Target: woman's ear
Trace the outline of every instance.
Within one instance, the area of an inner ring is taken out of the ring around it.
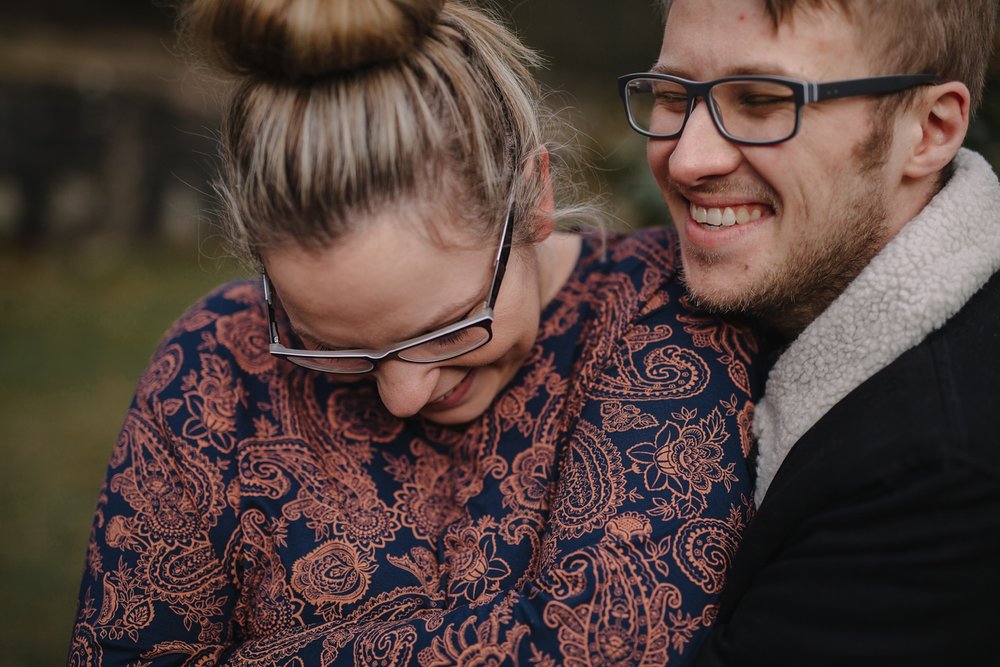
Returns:
[[[970,95],[968,88],[962,82],[952,81],[929,87],[918,101],[914,110],[914,143],[903,172],[910,178],[919,179],[940,172],[954,157],[962,145],[969,127]]]
[[[535,242],[541,242],[550,236],[554,229],[554,220],[553,216],[555,209],[554,193],[550,176],[549,165],[550,156],[548,150],[543,145],[538,151],[537,156],[531,167],[538,170],[539,180],[542,190],[539,207],[534,211],[533,220],[535,227],[535,232],[533,236]]]

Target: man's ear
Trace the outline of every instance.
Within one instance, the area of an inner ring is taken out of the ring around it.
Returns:
[[[970,95],[968,88],[961,82],[951,81],[928,88],[918,100],[912,117],[914,121],[913,130],[914,144],[905,166],[904,175],[916,179],[937,173],[951,161],[962,145],[969,127]]]
[[[549,169],[550,156],[548,151],[543,145],[537,152],[536,158],[529,169],[537,169],[542,190],[542,195],[539,206],[533,213],[533,222],[535,226],[535,232],[532,238],[537,242],[541,242],[550,236],[554,229],[554,222],[553,215],[555,211],[554,194]]]

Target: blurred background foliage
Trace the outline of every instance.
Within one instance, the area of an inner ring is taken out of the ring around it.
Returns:
[[[0,402],[0,414],[5,430],[0,478],[0,536],[0,665],[39,665],[64,663],[91,517],[107,461],[136,380],[162,332],[181,311],[212,286],[244,273],[222,255],[214,229],[207,182],[213,172],[219,89],[189,70],[176,52],[172,11],[166,0],[35,0],[0,5]],[[549,101],[575,126],[591,189],[605,195],[610,215],[620,227],[665,223],[667,214],[644,163],[644,142],[626,128],[616,90],[616,75],[646,69],[658,53],[661,21],[655,0],[524,0],[495,3],[527,43],[542,52],[548,64],[538,75],[553,92]],[[1000,142],[994,128],[1000,120],[1000,86],[994,85],[967,143],[1000,164]]]

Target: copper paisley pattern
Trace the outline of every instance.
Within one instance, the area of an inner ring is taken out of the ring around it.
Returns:
[[[524,366],[487,412],[462,429],[394,418],[381,407],[373,384],[345,384],[275,359],[266,352],[266,327],[258,287],[250,281],[226,285],[195,306],[171,328],[143,376],[110,461],[94,521],[69,659],[71,665],[475,665],[674,665],[689,662],[711,619],[734,551],[752,508],[747,460],[752,400],[759,387],[756,343],[747,330],[692,311],[676,278],[676,238],[664,229],[611,237],[604,248],[586,239],[579,264],[562,291],[543,313],[538,339]]]

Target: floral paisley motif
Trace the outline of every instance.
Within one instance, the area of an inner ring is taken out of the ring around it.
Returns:
[[[403,515],[402,525],[412,528],[415,536],[425,538],[439,534],[444,525],[456,517],[452,500],[453,495],[446,490],[440,493],[438,488],[430,488],[408,485],[396,493],[396,497],[401,505],[407,508],[407,513]]]
[[[174,380],[183,362],[184,354],[180,345],[174,344],[167,346],[158,353],[141,376],[138,383],[137,398],[143,402],[162,391]]]
[[[712,378],[708,364],[700,354],[691,349],[669,344],[658,346],[654,345],[634,351],[630,354],[621,353],[613,357],[611,366],[604,370],[601,381],[593,391],[595,397],[610,400],[644,401],[688,398],[703,392]],[[638,338],[644,342],[658,337],[643,331]]]
[[[222,474],[208,465],[204,455],[197,451],[189,451],[182,461],[171,462],[167,460],[168,453],[157,438],[152,426],[134,412],[128,415],[119,440],[119,451],[111,458],[141,462],[112,477],[109,486],[110,490],[127,498],[137,512],[135,519],[128,527],[112,518],[111,531],[113,537],[117,529],[168,541],[191,539],[206,526],[212,525],[222,510]],[[184,470],[187,475],[183,486],[174,483],[173,476],[178,468]]]
[[[330,423],[333,428],[342,429],[345,438],[376,442],[391,442],[402,430],[402,422],[391,415],[379,402],[376,390],[369,386],[353,386],[336,390],[331,393],[328,405],[328,412]]]
[[[193,537],[200,528],[200,518],[197,507],[191,502],[191,498],[184,490],[172,484],[163,474],[155,471],[136,483],[142,496],[144,527],[157,539],[174,540]],[[127,483],[124,478],[114,478],[121,483]]]
[[[686,522],[678,532],[673,545],[673,557],[690,579],[700,586],[706,593],[719,593],[725,584],[725,574],[740,541],[740,532],[727,522],[715,519],[697,518]]]
[[[404,667],[412,664],[413,649],[418,635],[412,626],[406,624],[385,628],[377,626],[362,632],[356,640],[353,658],[353,664],[360,665],[377,665],[381,667]],[[327,658],[332,657],[327,654]]]
[[[200,376],[192,373],[186,382],[193,389],[185,395],[185,400],[191,416],[183,426],[183,436],[206,445],[210,444],[224,452],[231,451],[234,442],[235,418],[237,407],[241,394],[239,386],[235,383],[229,367],[216,355],[202,355],[203,372]]]
[[[510,655],[516,655],[519,643],[529,632],[529,627],[520,623],[514,623],[511,627],[503,628],[502,619],[509,617],[511,604],[515,599],[512,597],[501,601],[495,613],[491,614],[483,622],[474,617],[467,618],[463,623],[448,628],[431,642],[431,646],[420,652],[418,660],[421,667],[498,667],[507,663]]]
[[[696,394],[708,381],[708,368],[702,357],[690,350],[674,345],[668,345],[651,350],[644,358],[644,372],[647,377],[665,387],[668,395],[673,394],[679,396]]]
[[[692,341],[697,346],[712,349],[720,355],[720,359],[724,360],[730,377],[739,389],[746,393],[751,393],[751,378],[748,371],[748,366],[758,349],[757,340],[744,328],[734,326],[722,325],[715,319],[700,313],[688,312],[679,316],[678,320],[685,323],[685,331],[692,335]],[[682,303],[689,305],[687,296],[682,298]]]
[[[647,589],[644,595],[637,595],[634,587],[644,579],[645,569],[640,560],[628,557],[623,558],[614,550],[598,548],[572,554],[565,560],[564,569],[576,571],[587,583],[583,590],[594,590],[594,595],[588,599],[578,601],[570,599],[551,603],[545,608],[544,623],[553,631],[558,632],[562,654],[562,664],[578,667],[593,665],[662,665],[667,663],[668,633],[665,621],[670,600],[664,596],[665,589]]]
[[[397,509],[388,507],[376,498],[374,494],[365,494],[358,496],[352,496],[347,498],[341,508],[343,515],[342,525],[338,527],[338,531],[352,538],[359,544],[378,546],[386,544],[400,528],[400,523]]]
[[[468,526],[445,535],[445,544],[448,555],[448,568],[451,572],[451,579],[448,583],[448,592],[450,597],[469,602],[475,602],[485,595],[496,592],[500,582],[511,574],[508,564],[496,555],[496,535],[481,528]]]
[[[655,427],[660,424],[654,415],[643,413],[636,405],[624,404],[617,401],[609,401],[602,404],[601,410],[602,422],[604,430],[614,432],[621,432],[633,430],[642,430]]]
[[[598,428],[582,420],[577,427],[577,431],[565,455],[560,472],[556,498],[551,518],[551,529],[558,535],[577,537],[602,526],[616,513],[624,498],[624,478],[619,451]]]
[[[691,423],[696,417],[696,412],[684,411],[674,416],[683,420],[680,424],[668,421],[657,434],[655,442],[639,444],[630,448],[628,453],[638,469],[643,469],[647,489],[654,491],[665,490],[669,484],[682,480],[696,493],[704,494],[710,492],[714,483],[729,484],[733,479],[733,467],[721,465],[724,455],[722,446],[730,436],[717,408],[698,423]]]
[[[218,343],[231,351],[238,365],[245,371],[252,374],[261,374],[272,370],[276,364],[276,358],[268,352],[269,339],[266,328],[260,328],[260,315],[248,310],[221,317],[216,322]]]
[[[207,584],[211,586],[213,578],[222,576],[218,569],[218,559],[211,544],[205,543],[188,546],[179,545],[172,548],[160,548],[147,552],[140,561],[140,565],[151,589],[156,591],[156,596],[162,599],[179,600],[191,597],[197,597]]]
[[[398,507],[403,508],[401,519],[403,525],[412,529],[418,538],[426,539],[440,534],[446,524],[457,517],[454,496],[454,484],[451,459],[419,440],[411,444],[410,450],[414,458],[412,462],[406,458],[387,455],[387,469],[403,487],[394,493]]]
[[[360,600],[369,587],[371,577],[377,568],[372,562],[349,543],[337,540],[325,543],[293,564],[291,582],[294,589],[303,595],[307,601],[315,605],[340,604],[350,604]]]
[[[87,628],[81,632],[77,633],[72,638],[67,661],[67,667],[88,667],[94,665],[99,665],[103,663],[103,651],[97,638],[91,629]]]
[[[238,478],[241,493],[250,496],[260,496],[274,499],[283,497],[289,492],[293,484],[292,476],[285,470],[286,462],[290,459],[307,456],[307,448],[303,442],[297,440],[280,438],[271,440],[244,440],[238,452]]]
[[[500,489],[504,496],[504,505],[516,509],[544,510],[548,507],[553,487],[551,480],[551,470],[555,453],[550,446],[538,445],[518,454],[513,461],[510,475],[501,482]]]
[[[613,518],[608,522],[606,529],[607,533],[625,541],[639,539],[643,539],[649,536],[652,532],[649,519],[646,517],[636,512],[627,512]]]

